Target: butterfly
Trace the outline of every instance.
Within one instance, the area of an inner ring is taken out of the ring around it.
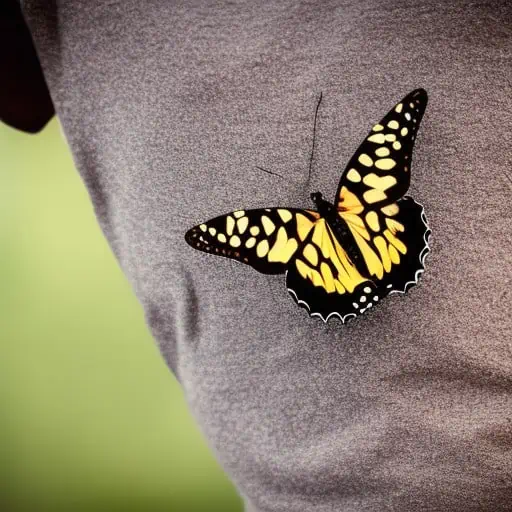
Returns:
[[[186,242],[193,248],[204,252],[237,260],[264,274],[284,274],[288,291],[297,304],[326,323],[332,316],[344,322],[367,311],[391,293],[403,293],[416,284],[424,270],[424,261],[429,251],[430,231],[423,207],[405,194],[409,188],[413,147],[427,103],[427,92],[417,88],[407,95],[387,113],[379,123],[374,125],[347,165],[341,177],[333,203],[326,201],[320,192],[310,194],[317,210],[281,207],[244,210],[240,209],[214,218],[189,229],[185,235]]]

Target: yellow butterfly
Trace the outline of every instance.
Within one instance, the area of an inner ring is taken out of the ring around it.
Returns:
[[[293,208],[272,208],[240,210],[216,217],[187,231],[185,239],[191,247],[208,253],[238,260],[265,274],[286,274],[286,288],[297,303],[307,309],[311,316],[319,316],[325,323],[333,316],[344,322],[365,312],[392,292],[404,293],[417,282],[424,269],[424,260],[429,251],[428,241],[430,234],[423,207],[409,197],[403,197],[409,187],[413,146],[427,103],[427,92],[421,88],[408,94],[372,129],[349,162],[340,180],[334,203],[327,202],[318,191],[310,195],[318,211]]]

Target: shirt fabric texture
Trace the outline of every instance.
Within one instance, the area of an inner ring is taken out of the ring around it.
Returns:
[[[500,512],[512,510],[512,292],[512,201],[511,4],[507,1],[366,0],[314,1],[174,1],[24,0],[23,6],[62,127],[106,238],[142,304],[149,325],[163,357],[181,385],[191,411],[216,456],[244,498],[247,512]],[[309,192],[320,191],[331,201],[344,167],[370,129],[400,99],[418,86],[426,89],[430,99],[415,147],[409,194],[424,206],[433,235],[423,278],[404,296],[393,295],[349,324],[312,318],[289,297],[282,276],[263,275],[238,262],[197,252],[185,243],[184,234],[191,226],[232,210],[280,206],[312,208]],[[324,95],[319,111],[310,187],[306,189],[315,109],[320,91]],[[257,170],[257,166],[279,173],[283,178]]]

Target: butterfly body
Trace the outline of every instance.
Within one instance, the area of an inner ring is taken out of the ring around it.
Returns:
[[[361,264],[363,264],[361,256],[357,249],[355,242],[348,225],[340,215],[335,205],[324,199],[322,194],[319,192],[314,192],[310,196],[315,205],[320,216],[325,219],[329,226],[332,230],[338,241],[345,249],[352,262],[355,264],[359,271],[362,269]]]
[[[214,218],[187,231],[185,239],[190,246],[204,252],[237,260],[265,274],[286,274],[286,288],[297,303],[325,322],[335,316],[343,322],[367,311],[391,293],[404,293],[417,282],[424,269],[424,260],[429,251],[428,239],[430,234],[423,207],[405,195],[409,186],[413,145],[427,102],[426,91],[417,88],[406,96],[373,128],[349,162],[340,180],[334,203],[325,200],[319,191],[310,195],[317,210],[293,208],[269,208],[235,211]]]

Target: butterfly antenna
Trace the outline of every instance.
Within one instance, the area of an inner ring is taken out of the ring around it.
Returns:
[[[314,153],[316,137],[316,132],[318,113],[319,109],[322,99],[322,92],[320,92],[319,98],[316,106],[314,120],[313,132],[313,136],[311,152],[310,156],[309,167],[307,183],[309,183],[310,182],[312,166],[314,157]]]
[[[256,168],[269,174],[277,176],[284,179],[284,177],[283,176],[279,174],[265,169],[259,166],[256,166]]]

